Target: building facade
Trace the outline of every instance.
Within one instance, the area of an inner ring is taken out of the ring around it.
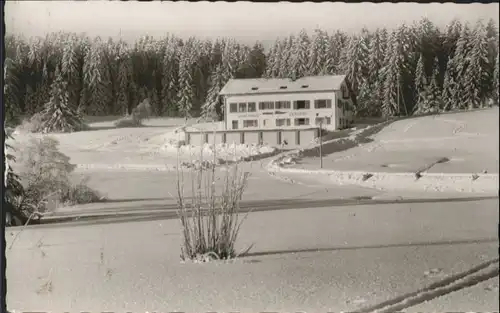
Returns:
[[[344,75],[337,76],[324,76],[304,77],[296,80],[286,79],[231,79],[220,92],[224,99],[224,124],[227,131],[241,131],[272,130],[281,131],[304,130],[318,127],[321,123],[335,130],[347,127],[352,123],[353,96]]]

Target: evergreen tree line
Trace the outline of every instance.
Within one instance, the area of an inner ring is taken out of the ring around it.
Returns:
[[[128,113],[142,100],[148,98],[156,116],[192,116],[221,113],[220,90],[229,78],[298,77],[309,75],[346,74],[356,95],[356,115],[361,116],[399,116],[460,109],[472,109],[498,103],[498,28],[493,20],[471,24],[454,20],[442,30],[426,18],[411,25],[402,25],[392,30],[381,28],[373,30],[364,29],[352,35],[339,30],[331,33],[318,29],[309,35],[305,30],[285,38],[278,38],[266,52],[261,43],[250,46],[241,44],[233,39],[201,40],[194,38],[183,40],[170,34],[159,40],[146,36],[132,44],[120,40],[93,38],[87,36],[61,32],[48,35],[44,38],[31,38],[27,41],[13,35],[5,37],[4,97],[6,120],[13,120],[20,115],[29,116],[44,110],[44,105],[55,98],[64,98],[67,107],[80,114],[97,115],[120,115]]]

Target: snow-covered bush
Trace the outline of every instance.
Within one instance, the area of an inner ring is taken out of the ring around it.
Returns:
[[[134,127],[138,127],[142,126],[143,119],[149,119],[152,111],[151,106],[148,99],[145,100],[138,104],[136,108],[133,109],[132,114],[121,118],[114,122],[115,127],[120,128]]]
[[[115,121],[114,124],[116,128],[139,127],[143,125],[142,124],[141,120],[137,119],[135,115],[130,115],[121,118]]]
[[[59,143],[56,139],[49,137],[44,137],[40,139],[31,139],[26,147],[21,151],[19,159],[19,180],[23,188],[23,192],[15,198],[13,206],[24,213],[24,215],[29,216],[34,213],[38,213],[42,214],[48,210],[47,206],[49,199],[57,200],[62,203],[70,204],[95,202],[102,200],[101,195],[97,192],[86,186],[84,181],[75,185],[70,181],[70,176],[76,165],[69,163],[70,158],[58,150]]]
[[[87,185],[88,177],[86,177],[79,182],[79,183],[68,186],[61,194],[60,201],[65,205],[71,205],[91,203],[100,202],[104,202],[106,199],[101,193],[91,188]]]

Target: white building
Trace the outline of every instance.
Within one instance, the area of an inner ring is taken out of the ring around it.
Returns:
[[[295,80],[289,79],[230,79],[219,94],[224,97],[224,122],[226,130],[292,130],[309,129],[318,126],[320,121],[336,130],[347,127],[353,122],[352,109],[355,100],[344,74],[335,76],[319,76],[303,77]]]

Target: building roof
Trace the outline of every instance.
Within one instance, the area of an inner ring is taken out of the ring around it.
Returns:
[[[298,78],[294,81],[288,78],[258,79],[230,79],[222,89],[219,94],[224,95],[249,94],[276,93],[305,92],[304,91],[312,92],[329,91],[340,90],[340,86],[345,79],[345,75],[327,75],[323,76],[310,76]]]

